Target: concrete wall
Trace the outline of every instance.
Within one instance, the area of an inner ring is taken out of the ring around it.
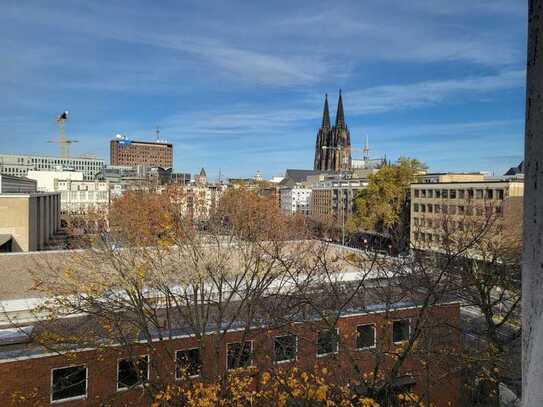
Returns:
[[[524,245],[522,279],[523,291],[522,307],[523,319],[523,407],[543,407],[543,215],[543,19],[543,0],[530,0],[528,36],[527,84],[524,172],[525,176],[524,215]]]
[[[55,193],[53,194],[0,194],[0,234],[12,234],[12,251],[18,252],[42,250],[60,227],[60,194]]]

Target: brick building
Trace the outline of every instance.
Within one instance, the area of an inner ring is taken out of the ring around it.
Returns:
[[[312,371],[315,365],[331,367],[336,373],[330,379],[340,381],[348,377],[356,377],[353,360],[362,371],[368,373],[375,367],[376,354],[385,349],[390,352],[402,346],[409,336],[411,318],[416,317],[417,307],[400,306],[385,310],[376,308],[373,312],[353,312],[340,318],[337,325],[337,342],[318,321],[300,322],[287,329],[253,329],[246,336],[234,330],[225,335],[219,346],[219,356],[213,351],[217,335],[206,336],[205,352],[201,351],[198,340],[191,334],[176,334],[172,340],[159,340],[151,347],[145,343],[131,347],[132,359],[123,348],[113,347],[107,350],[82,349],[63,355],[41,349],[31,349],[28,344],[0,345],[0,375],[3,379],[0,389],[0,405],[10,405],[14,395],[24,395],[29,402],[44,405],[60,403],[70,407],[97,405],[108,402],[114,405],[150,405],[151,401],[145,397],[143,389],[130,372],[132,363],[138,363],[145,381],[172,384],[179,380],[177,367],[187,368],[192,380],[197,380],[202,376],[210,377],[233,368],[232,349],[241,349],[241,339],[246,342],[247,356],[239,359],[242,367],[253,366],[261,371],[295,366]],[[429,385],[429,397],[436,406],[458,406],[459,379],[440,370],[440,375],[447,379]],[[420,360],[410,356],[402,368],[398,383],[419,395],[424,394],[426,372]],[[457,324],[459,320],[459,304],[447,304],[435,308],[433,315],[448,324]],[[458,347],[459,335],[452,330],[447,335],[446,342],[453,347]],[[391,325],[385,323],[385,312],[392,321]],[[62,383],[67,381],[71,384],[63,387]]]
[[[310,307],[292,310],[288,292],[278,298],[265,297],[258,309],[257,324],[235,319],[231,325],[206,325],[205,335],[198,339],[198,333],[180,318],[175,326],[164,324],[153,328],[146,339],[142,331],[127,344],[120,346],[106,336],[102,342],[70,341],[45,347],[35,341],[53,325],[53,334],[66,333],[60,337],[90,338],[95,322],[91,316],[78,314],[56,321],[41,320],[31,309],[40,306],[44,300],[27,271],[29,265],[42,263],[66,265],[65,257],[79,258],[77,253],[61,251],[41,254],[24,254],[0,258],[0,277],[6,283],[0,287],[0,304],[7,314],[0,315],[0,405],[11,405],[15,399],[22,405],[43,405],[60,404],[70,407],[102,405],[135,405],[148,406],[152,403],[141,382],[148,382],[149,386],[179,383],[178,368],[186,368],[191,380],[212,381],[231,368],[252,366],[261,372],[297,366],[307,370],[327,366],[331,374],[328,380],[344,383],[349,379],[360,380],[360,372],[369,373],[377,366],[383,372],[395,361],[393,354],[401,350],[416,329],[422,303],[420,298],[408,298],[399,292],[401,298],[390,301],[371,288],[351,299],[331,330]],[[420,338],[421,350],[409,354],[394,381],[399,390],[413,392],[432,401],[436,407],[458,406],[460,381],[446,361],[459,350],[459,303],[445,301],[431,307],[425,318],[428,328]],[[351,266],[346,268],[344,278],[360,278]],[[165,310],[156,316],[162,320]],[[432,340],[424,341],[426,332]],[[241,354],[237,361],[232,355]],[[440,332],[432,336],[433,330]]]
[[[160,167],[164,169],[169,169],[173,167],[173,146],[171,143],[159,142],[147,142],[131,140],[124,137],[114,139],[110,141],[110,164],[117,166],[135,166]]]

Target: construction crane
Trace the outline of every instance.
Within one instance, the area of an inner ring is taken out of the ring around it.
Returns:
[[[59,115],[56,120],[59,126],[60,132],[60,136],[58,140],[48,140],[49,143],[59,144],[60,148],[60,156],[63,158],[70,158],[70,145],[79,141],[77,140],[72,140],[66,139],[65,135],[64,126],[65,122],[68,118],[69,112],[65,111]]]

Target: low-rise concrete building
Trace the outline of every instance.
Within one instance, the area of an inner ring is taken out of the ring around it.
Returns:
[[[36,191],[36,182],[23,178],[1,175],[0,183],[0,252],[17,252],[43,250],[54,235],[60,228],[60,193],[41,193]]]

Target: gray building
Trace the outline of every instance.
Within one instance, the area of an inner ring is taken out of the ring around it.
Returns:
[[[101,159],[85,157],[73,157],[67,158],[50,156],[36,155],[26,155],[0,154],[0,174],[22,177],[26,176],[29,170],[69,170],[82,172],[85,180],[93,180],[98,172],[100,172],[105,164],[105,161]]]

